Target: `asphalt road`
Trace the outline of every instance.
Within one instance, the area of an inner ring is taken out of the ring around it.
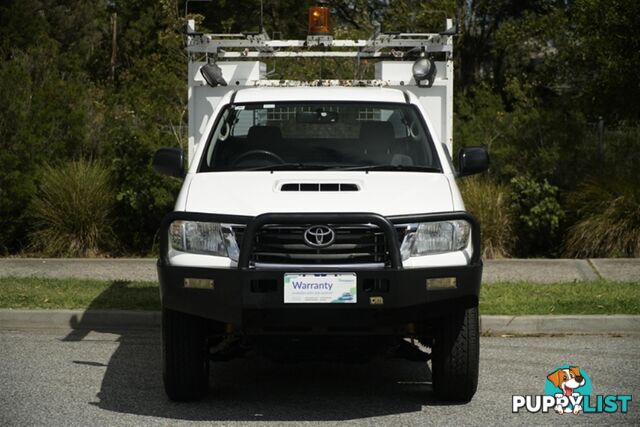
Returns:
[[[512,414],[510,397],[514,394],[542,394],[546,374],[561,363],[573,363],[587,371],[593,383],[595,394],[633,394],[635,400],[640,390],[639,337],[583,336],[513,338],[486,337],[482,339],[481,368],[479,392],[471,403],[464,405],[449,405],[434,400],[431,394],[430,373],[426,364],[397,360],[381,360],[362,365],[342,363],[322,363],[278,364],[257,357],[216,364],[212,372],[213,387],[205,401],[189,404],[178,404],[167,401],[161,383],[159,332],[155,329],[131,331],[0,330],[0,425],[176,425],[193,423],[239,425],[260,422],[272,424],[304,424],[415,425],[573,424],[640,424],[640,407],[637,401],[631,402],[628,414]]]

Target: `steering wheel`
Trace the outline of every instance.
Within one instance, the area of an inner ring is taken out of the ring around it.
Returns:
[[[286,163],[284,159],[272,152],[267,150],[255,149],[256,150],[251,150],[244,153],[235,158],[232,165],[236,166],[240,163],[248,158],[255,157],[261,157],[268,158],[274,160],[280,164]]]

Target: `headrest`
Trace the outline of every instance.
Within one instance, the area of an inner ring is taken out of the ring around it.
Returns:
[[[385,141],[391,141],[395,138],[395,134],[393,126],[390,122],[378,121],[366,121],[361,123],[360,132],[360,139],[364,140]]]
[[[253,126],[248,130],[247,139],[252,142],[277,142],[281,140],[282,136],[280,128],[275,126]]]

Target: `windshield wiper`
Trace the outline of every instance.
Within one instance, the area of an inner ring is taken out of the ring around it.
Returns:
[[[441,172],[441,170],[437,168],[425,166],[401,165],[366,165],[362,166],[347,167],[338,170],[359,171],[399,171],[432,172]]]
[[[325,170],[333,167],[332,165],[320,164],[296,163],[284,163],[282,164],[275,164],[262,166],[243,169],[237,169],[243,171],[261,171],[296,170]]]

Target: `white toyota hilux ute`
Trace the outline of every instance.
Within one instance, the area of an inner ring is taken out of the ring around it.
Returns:
[[[189,39],[189,154],[186,174],[181,149],[160,149],[152,161],[157,171],[185,179],[174,209],[161,224],[161,251],[158,267],[162,307],[164,389],[172,400],[194,400],[208,392],[209,363],[243,356],[249,349],[279,360],[334,359],[365,360],[391,354],[431,364],[433,391],[442,400],[469,401],[477,390],[479,343],[478,298],[482,272],[479,225],[466,211],[455,179],[481,171],[489,167],[486,150],[474,147],[459,151],[457,172],[451,163],[452,69],[450,34],[414,34],[381,40],[370,50],[371,40],[357,41],[356,54],[382,57],[383,48],[419,46],[417,61],[382,61],[376,67],[376,79],[367,81],[276,81],[264,79],[264,64],[257,61],[221,61],[241,57],[260,57],[276,44],[264,37],[237,35],[237,43],[245,52],[232,51],[233,38],[193,33]],[[445,57],[441,62],[423,56],[430,48]],[[309,43],[298,53],[332,53],[310,49]],[[338,40],[323,38],[322,43],[342,47]],[[196,61],[196,53],[205,55],[205,61]],[[256,48],[255,56],[247,55],[248,48]]]

